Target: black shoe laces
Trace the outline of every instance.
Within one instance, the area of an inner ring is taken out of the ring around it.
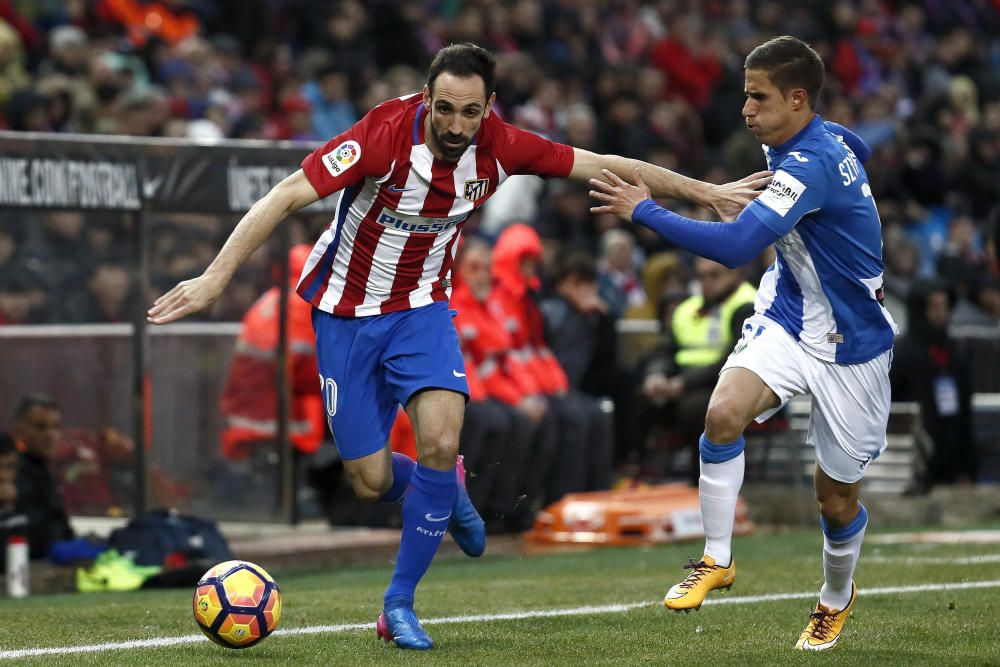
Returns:
[[[715,569],[720,569],[719,565],[710,565],[703,560],[697,562],[690,558],[683,568],[686,569],[691,569],[692,571],[680,585],[681,589],[690,589],[702,579],[706,575],[711,571]]]
[[[816,639],[825,639],[831,628],[835,615],[834,614],[818,608],[810,614],[811,621],[809,627],[809,632],[810,636]]]

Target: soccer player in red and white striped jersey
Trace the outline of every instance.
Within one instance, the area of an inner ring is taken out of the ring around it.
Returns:
[[[357,496],[363,499],[402,503],[403,525],[399,554],[378,624],[378,635],[404,648],[427,649],[434,645],[413,611],[414,591],[447,530],[466,553],[476,557],[485,549],[485,529],[455,470],[467,388],[464,364],[449,308],[450,274],[463,221],[512,174],[531,174],[587,181],[606,169],[627,179],[638,169],[655,196],[687,199],[730,217],[743,209],[769,180],[765,172],[723,186],[702,183],[650,164],[613,155],[601,155],[556,143],[509,125],[493,115],[495,60],[487,51],[470,43],[445,47],[434,57],[423,92],[382,103],[351,128],[304,158],[302,168],[283,180],[249,210],[204,275],[181,283],[158,299],[149,312],[149,322],[163,324],[200,310],[214,302],[239,267],[287,214],[336,192],[344,191],[334,220],[316,244],[298,283],[298,293],[312,304],[320,377],[330,426]],[[404,406],[414,426],[418,455],[416,462],[387,448],[388,435],[399,404]]]

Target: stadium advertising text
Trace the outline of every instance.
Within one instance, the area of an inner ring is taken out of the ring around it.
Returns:
[[[235,158],[229,160],[227,167],[227,180],[228,202],[230,210],[236,212],[246,211],[258,200],[268,193],[274,186],[299,167],[284,165],[280,166],[253,164],[242,164]],[[338,197],[330,197],[318,201],[306,208],[307,211],[320,210],[334,210]]]
[[[137,171],[134,164],[99,161],[83,161],[60,159],[0,157],[0,205],[41,207],[128,210],[140,209],[140,201]]]

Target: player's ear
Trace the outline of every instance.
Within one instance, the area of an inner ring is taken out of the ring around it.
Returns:
[[[809,107],[808,94],[804,89],[793,89],[791,95],[792,107],[794,111],[799,111]]]
[[[429,87],[425,84],[423,87],[422,92],[423,102],[428,109],[431,104],[431,93]]]
[[[487,117],[490,113],[496,99],[496,92],[492,92],[487,101],[483,116],[483,118]]]

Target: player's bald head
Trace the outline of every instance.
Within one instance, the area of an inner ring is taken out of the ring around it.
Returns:
[[[793,89],[803,89],[807,93],[809,107],[815,108],[824,83],[825,72],[822,60],[816,51],[803,41],[791,36],[780,36],[762,44],[753,49],[745,60],[745,70],[758,70],[766,73],[772,84],[785,96]]]
[[[459,78],[478,77],[484,82],[484,100],[489,98],[494,91],[496,72],[496,60],[490,52],[472,43],[463,43],[450,45],[441,49],[436,55],[429,68],[427,86],[433,96],[435,89],[434,84],[440,74],[449,73]]]

